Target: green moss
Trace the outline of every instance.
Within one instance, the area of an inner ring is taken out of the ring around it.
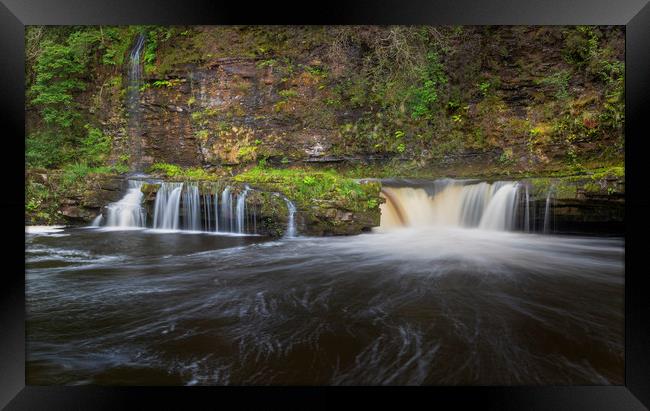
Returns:
[[[220,176],[208,172],[201,168],[185,168],[175,164],[163,163],[155,163],[146,170],[150,173],[161,174],[166,177],[177,180],[217,180]]]
[[[258,148],[258,145],[252,146],[245,146],[238,149],[237,156],[237,160],[242,163],[246,163],[255,160]]]
[[[239,182],[246,183],[280,192],[294,201],[300,209],[306,209],[320,202],[325,201],[343,209],[355,211],[361,211],[378,208],[378,203],[369,200],[377,200],[380,188],[378,183],[369,183],[363,184],[350,178],[345,177],[332,170],[320,171],[305,169],[277,169],[257,167],[237,175],[234,179]]]

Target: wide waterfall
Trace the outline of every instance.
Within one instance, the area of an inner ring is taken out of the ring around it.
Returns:
[[[529,187],[526,183],[501,181],[492,183],[463,180],[444,179],[431,182],[407,184],[396,184],[390,181],[384,183],[381,194],[385,201],[381,206],[381,221],[377,231],[385,231],[399,227],[445,226],[505,231],[514,230],[549,233],[555,231],[555,207],[553,194],[549,192],[544,204],[541,199],[533,204],[530,199]],[[107,227],[148,227],[160,230],[178,230],[196,232],[227,233],[244,235],[257,233],[257,207],[247,203],[248,194],[254,190],[247,186],[242,189],[227,186],[221,190],[217,184],[200,188],[197,182],[151,182],[158,186],[153,208],[148,208],[151,221],[147,226],[147,208],[143,205],[142,180],[129,180],[127,192],[120,201],[109,204],[104,215],[97,216],[92,225],[96,227],[104,222]],[[287,205],[288,215],[285,237],[294,237],[296,233],[296,206],[287,198],[282,196]]]
[[[93,221],[90,227],[100,227],[105,220],[104,226],[128,228],[151,228],[158,230],[219,233],[244,235],[257,233],[257,205],[251,205],[247,203],[248,194],[254,190],[247,186],[240,192],[227,185],[220,193],[216,185],[209,187],[202,193],[197,183],[167,182],[154,181],[149,184],[158,185],[153,208],[148,211],[153,214],[152,222],[147,226],[147,207],[143,204],[144,198],[142,191],[143,180],[129,180],[127,192],[122,199],[107,206],[105,215],[100,214]],[[296,208],[289,201],[289,232],[295,233],[293,220]]]
[[[154,208],[154,220],[153,227],[154,229],[177,230],[179,226],[179,218],[180,200],[183,183],[163,183],[157,193]]]
[[[142,181],[129,180],[127,192],[125,196],[117,202],[109,204],[106,208],[107,213],[106,226],[111,227],[146,227],[146,214],[142,206],[143,193],[141,191]],[[98,225],[102,219],[98,216],[93,223]]]
[[[140,89],[142,81],[142,74],[141,55],[144,47],[145,39],[144,34],[139,34],[136,39],[130,54],[129,64],[127,96],[128,120],[129,131],[131,136],[131,160],[133,171],[139,171],[142,167],[142,146],[140,125],[141,121],[140,116]]]
[[[406,186],[392,186],[388,184],[383,187],[381,195],[386,201],[380,206],[382,215],[379,231],[385,231],[395,227],[408,226],[418,227],[425,226],[443,226],[476,228],[488,230],[512,230],[518,227],[525,231],[532,231],[531,224],[535,217],[531,216],[530,199],[527,185],[521,183],[500,181],[492,183],[445,179],[426,184]],[[545,222],[549,217],[548,200],[545,212]],[[519,213],[520,204],[524,205]]]

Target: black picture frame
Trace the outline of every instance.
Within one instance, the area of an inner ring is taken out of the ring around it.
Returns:
[[[650,284],[644,258],[648,253],[646,237],[649,227],[650,196],[645,186],[650,136],[647,131],[650,120],[650,5],[647,0],[554,0],[522,2],[514,0],[457,0],[449,2],[401,0],[350,3],[343,0],[284,6],[277,3],[228,2],[153,0],[139,1],[131,0],[0,0],[0,66],[3,148],[0,162],[5,190],[0,200],[4,220],[2,285],[0,291],[0,406],[9,410],[30,409],[110,409],[163,407],[196,408],[197,401],[203,401],[205,408],[220,408],[228,399],[245,408],[254,404],[265,408],[282,407],[298,402],[310,408],[322,408],[355,394],[364,406],[389,404],[403,406],[406,401],[419,400],[428,408],[448,405],[473,409],[524,410],[643,410],[650,406]],[[24,214],[24,178],[18,170],[24,169],[24,29],[25,25],[166,24],[427,24],[508,25],[575,24],[626,25],[626,152],[625,323],[625,384],[621,386],[471,387],[170,387],[85,387],[25,386],[25,334],[24,225],[19,216]]]

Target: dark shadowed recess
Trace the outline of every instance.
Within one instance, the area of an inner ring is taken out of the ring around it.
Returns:
[[[3,130],[7,150],[2,162],[5,187],[9,188],[0,202],[5,218],[5,266],[0,296],[0,322],[2,341],[0,352],[0,407],[11,401],[7,409],[119,409],[129,406],[143,408],[159,404],[168,407],[203,403],[212,408],[234,400],[244,407],[253,403],[278,406],[290,401],[321,408],[348,399],[354,394],[368,407],[370,403],[387,404],[387,399],[401,397],[393,405],[405,405],[404,400],[421,401],[432,406],[450,405],[475,409],[640,410],[650,403],[648,384],[650,374],[649,335],[650,300],[646,266],[641,259],[648,251],[644,235],[648,230],[647,213],[650,203],[645,185],[648,143],[646,122],[650,111],[650,8],[645,0],[612,1],[606,0],[572,0],[523,3],[515,0],[485,1],[458,0],[446,3],[429,1],[325,2],[299,6],[286,7],[273,3],[254,5],[249,2],[193,2],[156,1],[4,0],[0,10],[0,46],[4,62],[1,66]],[[308,390],[284,387],[246,389],[240,388],[184,388],[24,387],[24,250],[21,244],[25,231],[19,218],[8,217],[23,214],[24,185],[20,171],[23,166],[24,147],[20,138],[24,135],[23,26],[27,24],[137,24],[177,24],[292,23],[325,24],[367,23],[371,24],[625,24],[627,37],[626,52],[626,168],[626,218],[628,222],[626,236],[626,381],[623,387],[492,387],[364,388],[349,389],[317,387]]]

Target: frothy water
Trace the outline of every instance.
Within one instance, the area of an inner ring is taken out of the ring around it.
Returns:
[[[181,192],[183,187],[183,183],[163,183],[159,189],[155,200],[154,213],[153,228],[167,230],[177,230],[179,227],[179,217]]]
[[[131,227],[146,227],[146,215],[145,211],[142,207],[143,194],[141,191],[142,182],[135,180],[128,180],[128,186],[127,193],[120,201],[110,204],[106,207],[107,211],[107,219],[106,226],[111,227],[120,227],[124,228]],[[92,223],[95,225],[99,217]]]
[[[512,182],[498,182],[490,184],[484,182],[468,184],[464,181],[450,180],[439,180],[429,187],[383,187],[381,195],[386,201],[380,206],[382,215],[381,224],[377,231],[383,231],[406,226],[433,226],[476,227],[488,230],[512,230],[515,225],[515,215],[519,200],[518,196],[519,184]]]
[[[24,231],[28,234],[42,234],[59,233],[64,231],[65,226],[58,226],[54,225],[56,226],[26,226]]]
[[[200,232],[223,234],[253,235],[257,234],[257,206],[247,204],[248,194],[254,190],[247,186],[238,192],[227,185],[219,194],[216,185],[209,187],[202,194],[196,182],[150,182],[158,185],[150,223],[148,223],[142,190],[143,180],[128,180],[128,188],[122,199],[107,206],[105,212],[107,217],[100,213],[89,227],[109,229],[134,229],[151,228],[160,233],[177,231]],[[288,206],[288,229],[291,237],[295,235],[295,206],[290,200],[286,199]]]

